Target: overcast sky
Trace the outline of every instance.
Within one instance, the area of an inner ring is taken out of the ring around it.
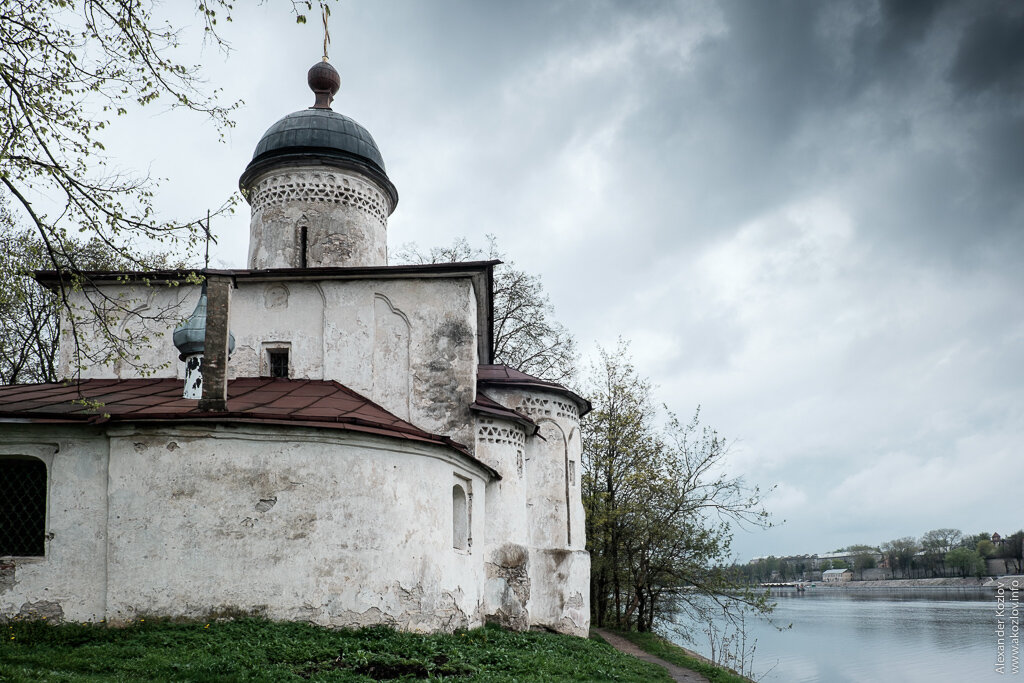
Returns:
[[[388,226],[391,249],[413,240],[426,248],[466,237],[480,246],[489,232],[520,268],[540,274],[559,315],[588,354],[621,336],[631,341],[638,368],[657,385],[657,398],[685,417],[700,403],[705,421],[734,441],[731,465],[753,485],[778,487],[768,501],[779,528],[736,537],[737,557],[823,552],[854,543],[877,543],[943,526],[1007,534],[1024,526],[1020,510],[1024,412],[1024,4],[1011,2],[519,2],[349,1],[333,10],[331,60],[343,77],[334,109],[358,120],[375,136],[401,200]],[[196,117],[155,111],[120,121],[109,149],[123,164],[165,177],[158,206],[179,216],[200,215],[230,195],[261,134],[282,115],[312,105],[304,73],[321,55],[319,20],[297,26],[283,1],[239,10],[224,32],[235,48],[229,58],[212,49],[200,56],[211,86],[223,88],[225,100],[245,99],[225,145]],[[249,209],[216,223],[215,265],[245,267]]]

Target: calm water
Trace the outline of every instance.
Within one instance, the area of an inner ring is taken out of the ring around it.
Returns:
[[[772,597],[778,602],[773,618],[780,625],[792,623],[792,628],[781,632],[760,621],[747,622],[748,643],[751,635],[758,640],[752,666],[757,680],[775,683],[926,681],[930,683],[988,681],[1024,681],[1024,673],[1000,675],[995,672],[996,648],[996,601],[991,593],[980,594],[945,591],[879,593],[811,590],[806,593],[780,592]],[[698,634],[693,644],[681,643],[708,656],[704,634]]]

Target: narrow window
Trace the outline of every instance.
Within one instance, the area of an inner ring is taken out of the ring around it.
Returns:
[[[455,484],[452,489],[453,507],[453,547],[462,550],[467,550],[469,546],[469,527],[467,497],[465,491],[461,485]]]
[[[289,377],[289,354],[287,349],[275,349],[273,350],[268,350],[268,360],[269,376],[279,378],[285,378]]]
[[[308,246],[307,242],[308,236],[307,227],[304,223],[300,229],[300,267],[304,269],[307,268],[307,256]]]
[[[46,511],[46,484],[47,470],[44,462],[33,458],[0,458],[0,556],[44,556],[45,515]]]
[[[568,462],[568,466],[569,482],[570,486],[575,486],[576,482],[576,465],[575,461],[571,460]]]

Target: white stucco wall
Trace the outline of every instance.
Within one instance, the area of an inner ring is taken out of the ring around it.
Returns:
[[[489,483],[486,496],[487,518],[483,548],[486,572],[485,597],[485,613],[489,619],[509,628],[526,629],[532,624],[528,608],[532,588],[529,573],[529,522],[526,503],[527,497],[525,463],[525,429],[514,422],[490,417],[476,416],[476,456],[499,472],[503,478]]]
[[[277,168],[266,172],[251,181],[247,197],[251,207],[250,241],[248,263],[252,269],[336,266],[378,266],[387,264],[387,218],[394,209],[389,198],[373,180],[356,172],[320,166]],[[301,257],[305,245],[305,264]]]
[[[54,534],[44,559],[15,560],[13,582],[0,583],[0,610],[9,614],[40,601],[58,604],[65,619],[120,621],[150,614],[200,617],[214,610],[257,612],[276,619],[297,619],[338,626],[384,623],[419,632],[479,626],[483,618],[484,559],[480,542],[486,522],[486,474],[452,449],[333,431],[249,426],[136,428],[111,426],[108,439],[94,435],[61,439],[49,471],[48,529]],[[453,548],[452,487],[456,481],[469,490],[472,546],[466,551]],[[43,443],[41,429],[20,430],[26,444]]]
[[[255,282],[241,279],[232,294],[230,328],[237,343],[228,365],[229,378],[266,375],[266,347],[289,347],[292,378],[337,381],[385,407],[388,411],[430,432],[446,435],[472,448],[474,441],[468,406],[474,401],[478,362],[476,297],[469,277],[364,280],[278,281]],[[150,344],[138,346],[138,366],[150,369],[150,376],[184,378],[184,366],[170,336],[175,324],[191,313],[199,296],[199,286],[132,285],[104,286],[102,291],[125,306],[159,319],[129,318],[123,327],[138,337],[146,336]],[[132,378],[142,376],[138,367],[122,363],[91,363],[82,370],[82,378]],[[73,376],[74,345],[70,335],[61,335],[60,371],[63,376]],[[71,294],[79,302],[85,295],[81,292]],[[71,329],[65,320],[62,329]]]
[[[108,443],[102,432],[94,428],[66,428],[59,426],[23,426],[11,423],[0,423],[0,457],[32,457],[45,462],[47,469],[47,512],[45,558],[0,558],[0,615],[23,614],[75,620],[97,620],[103,618],[106,587],[107,472]]]
[[[531,624],[555,629],[562,632],[585,636],[589,629],[589,555],[586,550],[584,514],[580,483],[580,459],[582,450],[577,406],[569,399],[556,392],[535,389],[499,388],[491,386],[486,389],[487,394],[504,405],[527,415],[539,425],[539,433],[525,440],[525,479],[523,487],[528,532],[530,597],[527,607]]]

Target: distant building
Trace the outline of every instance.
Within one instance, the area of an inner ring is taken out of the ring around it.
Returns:
[[[851,581],[853,577],[853,571],[847,568],[841,569],[833,569],[825,570],[822,574],[822,581],[825,583],[837,583]]]

